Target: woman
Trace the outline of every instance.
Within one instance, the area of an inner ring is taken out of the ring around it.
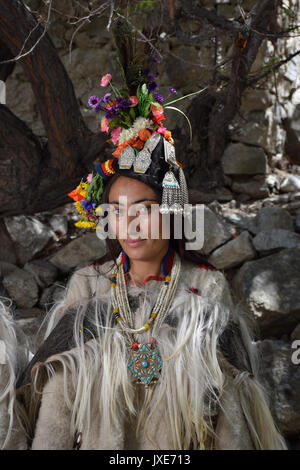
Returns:
[[[272,419],[265,394],[257,379],[257,362],[241,306],[234,302],[224,274],[190,254],[191,261],[184,249],[185,239],[174,239],[175,216],[171,215],[172,228],[170,238],[164,238],[162,221],[166,214],[162,213],[155,219],[150,217],[165,198],[162,182],[168,166],[157,176],[166,162],[164,137],[160,136],[151,156],[151,163],[146,173],[140,174],[131,169],[122,169],[114,162],[116,170],[107,183],[102,198],[102,203],[109,203],[109,225],[108,252],[105,259],[76,271],[70,280],[65,300],[52,313],[44,343],[33,359],[19,382],[19,396],[31,389],[31,395],[26,408],[32,423],[32,449],[285,449],[285,444]],[[157,229],[159,236],[155,239],[148,236],[152,229]]]

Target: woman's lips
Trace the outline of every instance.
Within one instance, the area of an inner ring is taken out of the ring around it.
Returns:
[[[139,246],[140,245],[147,240],[145,239],[127,239],[126,242],[127,245],[131,247]]]

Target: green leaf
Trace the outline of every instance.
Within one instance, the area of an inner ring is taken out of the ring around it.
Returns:
[[[130,108],[129,114],[132,119],[133,122],[136,118],[136,114],[134,108],[132,108],[134,107]]]

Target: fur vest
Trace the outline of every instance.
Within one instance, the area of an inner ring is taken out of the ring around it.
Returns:
[[[285,444],[274,423],[268,407],[268,398],[256,379],[257,363],[254,349],[242,308],[235,302],[224,274],[214,269],[183,260],[175,298],[161,326],[155,333],[157,350],[164,364],[158,382],[147,390],[142,384],[135,384],[129,368],[130,349],[120,328],[113,318],[110,294],[110,277],[114,262],[90,265],[75,272],[70,279],[64,299],[52,310],[44,342],[24,372],[18,383],[18,392],[32,423],[32,449],[254,449],[285,449]],[[157,298],[163,279],[149,276],[142,285],[128,286],[128,298],[134,320],[134,328],[139,328],[147,321]],[[148,332],[138,336],[139,343],[149,343]]]

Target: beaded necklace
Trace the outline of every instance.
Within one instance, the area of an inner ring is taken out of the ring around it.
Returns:
[[[127,290],[121,253],[117,260],[117,266],[111,276],[111,296],[113,308],[113,316],[126,338],[130,349],[130,359],[128,365],[136,383],[142,384],[147,388],[157,382],[162,366],[162,360],[156,348],[155,332],[160,328],[174,298],[178,283],[181,267],[181,258],[175,251],[173,264],[170,274],[166,275],[154,307],[147,322],[140,329],[134,329],[133,316],[128,301]],[[140,343],[135,340],[135,335],[141,334],[152,329],[152,334],[149,339],[148,343]]]

